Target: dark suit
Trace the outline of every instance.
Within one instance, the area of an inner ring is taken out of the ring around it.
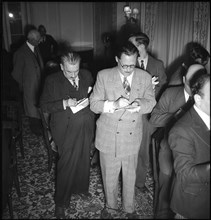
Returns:
[[[88,106],[74,114],[69,106],[65,111],[63,107],[63,99],[74,98],[77,100],[88,97],[88,89],[93,86],[93,80],[90,71],[80,69],[78,76],[79,78],[79,88],[77,91],[64,75],[62,71],[53,74],[46,78],[43,93],[40,100],[40,104],[43,111],[51,114],[50,127],[52,132],[52,136],[58,148],[59,158],[57,165],[57,173],[56,188],[55,203],[60,207],[68,205],[70,198],[73,193],[87,193],[89,188],[90,148],[94,135],[94,115],[90,110],[89,106]]]
[[[165,218],[170,218],[171,213],[170,208],[169,201],[170,203],[170,197],[169,197],[172,180],[171,178],[172,176],[173,165],[172,154],[169,146],[166,137],[160,142],[159,161],[159,166],[160,170],[159,175],[159,185],[158,204],[156,204],[155,217],[164,219]],[[155,131],[157,127],[162,127],[168,128],[172,126],[175,121],[173,117],[175,113],[181,107],[185,104],[184,86],[180,86],[176,87],[170,87],[166,89],[160,98],[159,101],[154,108],[151,115],[149,122]]]
[[[24,108],[26,116],[28,116],[34,118],[40,118],[39,112],[37,108],[37,106],[39,98],[40,90],[41,76],[43,68],[43,64],[41,56],[38,53],[39,59],[39,64],[38,61],[35,55],[26,43],[25,43],[15,52],[13,62],[14,67],[12,73],[13,78],[18,82],[20,90],[23,92],[23,100]]]
[[[206,219],[210,219],[210,169],[207,169],[207,163],[210,163],[210,132],[205,124],[193,107],[175,124],[175,126],[169,131],[169,141],[170,147],[173,153],[174,161],[174,166],[176,174],[174,183],[173,188],[173,192],[171,200],[171,207],[174,212],[179,214],[187,218]]]
[[[147,170],[149,166],[149,148],[151,141],[151,135],[155,129],[149,124],[148,119],[148,114],[144,114],[146,115],[143,115],[143,125],[144,129],[143,130],[143,136],[139,152],[138,158],[138,162],[136,174],[137,174],[136,181],[136,186],[141,187],[145,186],[144,185],[146,180]],[[157,101],[159,97],[163,87],[166,83],[167,78],[165,72],[164,66],[162,61],[159,60],[152,57],[152,56],[148,55],[148,62],[146,67],[146,71],[152,76],[154,76],[158,77],[159,82],[160,83],[155,86],[155,95]],[[139,64],[138,65],[140,68]]]

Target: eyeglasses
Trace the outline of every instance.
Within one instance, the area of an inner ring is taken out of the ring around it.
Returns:
[[[131,68],[129,69],[134,69],[135,67],[135,65],[122,65],[121,61],[120,60],[119,58],[118,60],[122,68],[126,70],[126,69]]]

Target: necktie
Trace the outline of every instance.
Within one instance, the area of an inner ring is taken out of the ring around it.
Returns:
[[[140,68],[144,70],[145,70],[144,64],[144,60],[141,60],[141,64]]]
[[[75,81],[75,79],[72,79],[72,82],[75,89],[78,90],[78,87]]]
[[[40,60],[39,59],[39,55],[38,48],[36,47],[34,47],[34,53],[38,63],[41,68]]]
[[[123,86],[126,94],[129,98],[130,92],[131,90],[130,85],[127,79],[127,77],[124,77]]]

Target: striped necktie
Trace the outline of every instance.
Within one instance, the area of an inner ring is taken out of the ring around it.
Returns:
[[[123,86],[126,94],[129,98],[130,92],[131,90],[130,85],[127,79],[127,77],[124,77]]]
[[[144,70],[145,70],[144,64],[144,60],[141,60],[141,64],[140,68]]]
[[[78,87],[76,83],[75,79],[72,79],[72,84],[77,91],[78,89]]]

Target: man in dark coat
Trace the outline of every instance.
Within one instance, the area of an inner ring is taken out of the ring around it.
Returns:
[[[155,58],[150,55],[149,55],[148,51],[149,39],[147,35],[143,33],[133,34],[129,39],[129,41],[133,43],[137,48],[139,52],[139,55],[137,61],[137,67],[138,67],[145,70],[150,74],[152,78],[152,82],[156,100],[158,100],[161,93],[166,83],[167,78],[165,72],[164,66],[162,61]],[[140,191],[144,192],[146,189],[145,182],[146,180],[147,170],[149,166],[149,148],[151,141],[151,135],[154,131],[151,125],[149,124],[148,119],[149,114],[145,114],[144,116],[143,114],[143,137],[139,152],[138,162],[137,169],[136,174],[137,172],[136,181],[136,186]]]
[[[56,218],[65,218],[64,208],[68,207],[72,193],[79,193],[88,194],[89,186],[90,164],[90,148],[94,134],[94,114],[90,110],[88,97],[93,85],[93,79],[91,73],[84,69],[80,69],[80,56],[74,52],[68,52],[61,56],[61,71],[48,76],[45,83],[43,93],[41,97],[40,104],[43,111],[51,114],[50,126],[55,143],[58,147],[59,160],[57,166],[57,171],[55,201],[56,206],[55,211]]]
[[[41,79],[43,72],[43,63],[42,58],[40,54],[38,46],[40,39],[40,33],[34,29],[28,32],[27,41],[16,51],[14,55],[13,62],[14,67],[12,73],[13,78],[18,82],[20,91],[22,92],[25,115],[29,117],[29,121],[31,130],[36,134],[41,134],[41,122],[39,113],[38,108],[37,109],[41,87]]]
[[[210,74],[202,74],[200,75],[196,75],[191,79],[190,85],[195,104],[174,126],[170,131],[168,140],[173,154],[174,162],[175,176],[171,201],[171,208],[176,214],[175,218],[200,219],[210,219]]]

